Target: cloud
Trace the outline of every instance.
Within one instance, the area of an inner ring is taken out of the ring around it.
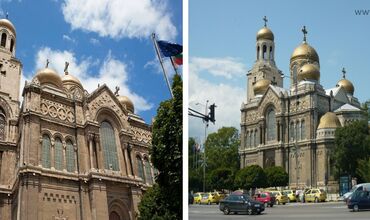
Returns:
[[[238,59],[230,57],[220,58],[208,58],[195,57],[191,58],[191,64],[194,72],[195,71],[199,71],[201,70],[206,71],[211,74],[215,76],[221,76],[230,79],[234,77],[240,77],[245,75],[247,71],[246,66],[242,63]]]
[[[206,100],[209,100],[209,105],[215,103],[217,107],[215,111],[216,121],[215,126],[210,122],[207,134],[214,132],[218,129],[224,126],[233,126],[240,130],[240,107],[245,97],[246,92],[244,88],[238,87],[225,81],[221,83],[215,83],[206,78],[205,74],[200,74],[201,71],[208,71],[212,74],[210,70],[214,70],[208,64],[222,60],[222,58],[210,59],[212,58],[197,58],[194,63],[192,58],[189,67],[189,107],[201,112],[205,112],[205,106],[201,105],[196,105],[196,103],[200,103],[205,104]],[[195,137],[201,139],[203,142],[204,136],[204,125],[200,119],[189,116],[189,137]],[[199,65],[204,62],[198,62],[203,60],[207,61],[204,66]],[[237,59],[231,58],[224,58],[229,61]],[[238,66],[242,66],[242,64],[232,61]],[[230,76],[221,74],[227,78]],[[219,65],[210,65],[214,67]],[[241,73],[243,71],[237,70]],[[232,74],[233,77],[236,74]]]
[[[62,38],[63,36],[63,40],[64,40],[68,41],[72,43],[76,43],[76,40],[72,38],[67,35],[63,34]]]
[[[65,65],[65,61],[70,62],[68,72],[78,78],[84,87],[90,93],[96,89],[98,84],[105,84],[112,90],[118,85],[120,88],[120,95],[128,96],[134,103],[136,111],[145,111],[150,109],[154,106],[141,96],[137,94],[130,89],[128,84],[129,74],[127,70],[127,66],[125,63],[118,60],[109,52],[102,63],[98,60],[94,60],[90,57],[84,59],[78,60],[73,52],[67,51],[53,50],[47,47],[44,47],[39,50],[36,55],[35,66],[37,70],[45,67],[46,59],[50,59],[49,67],[55,69],[58,73],[62,73]],[[101,66],[97,74],[91,73],[92,67],[101,64]]]
[[[171,15],[168,11],[167,6],[167,0],[97,0],[92,1],[78,0],[65,0],[62,5],[62,9],[65,21],[71,24],[72,29],[80,29],[86,31],[95,32],[104,37],[108,36],[115,39],[118,39],[126,37],[131,38],[141,38],[149,37],[152,32],[156,32],[161,39],[172,40],[177,35],[177,31],[171,20]]]
[[[91,38],[90,41],[91,44],[96,45],[100,45],[100,41],[99,40],[95,38]]]

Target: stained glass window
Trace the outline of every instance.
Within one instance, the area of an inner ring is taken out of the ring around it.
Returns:
[[[66,144],[66,168],[68,172],[74,172],[75,170],[75,157],[74,148],[72,142],[68,140]]]
[[[64,169],[63,168],[63,146],[61,140],[58,138],[56,138],[55,141],[55,152],[54,157],[55,165],[55,169],[60,170]]]
[[[271,109],[267,111],[267,123],[266,121],[267,127],[267,140],[270,141],[275,140],[276,138],[276,122],[275,113],[274,109]]]
[[[105,169],[111,169],[115,171],[118,171],[119,169],[117,153],[117,149],[115,138],[114,130],[110,123],[105,121],[101,123],[100,133],[101,135],[101,140],[103,149],[104,157],[104,163]]]
[[[306,134],[305,131],[306,133],[305,128],[305,123],[304,119],[301,123],[301,138],[302,140],[306,139]]]
[[[144,181],[145,182],[144,172],[143,168],[143,164],[140,157],[138,156],[135,158],[137,159],[138,173],[139,177],[141,177]]]
[[[150,184],[153,184],[151,171],[151,167],[149,162],[146,158],[145,160],[145,168],[146,172],[145,174],[146,178],[146,182]]]
[[[256,146],[253,144],[255,144],[254,140],[255,141],[254,137],[255,139],[254,133],[255,132],[251,131],[251,147],[252,147]]]
[[[51,151],[50,150],[51,146],[51,142],[49,136],[47,135],[43,135],[42,148],[42,166],[46,168],[50,168],[51,164],[50,159],[50,155]]]
[[[256,145],[257,147],[260,143],[260,139],[259,130],[258,129],[255,131],[256,135]]]
[[[294,128],[294,124],[292,121],[290,124],[290,128],[289,132],[290,140],[294,140],[295,132]]]

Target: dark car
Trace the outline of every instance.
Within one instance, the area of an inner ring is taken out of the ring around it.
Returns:
[[[220,201],[219,205],[219,209],[226,215],[227,215],[232,212],[236,213],[234,214],[245,212],[250,215],[255,214],[259,214],[265,210],[264,204],[258,201],[253,200],[249,195],[243,194],[241,195],[231,195]]]
[[[351,209],[354,211],[358,211],[361,209],[370,209],[370,192],[368,191],[355,191],[349,199],[347,204],[349,209]]]

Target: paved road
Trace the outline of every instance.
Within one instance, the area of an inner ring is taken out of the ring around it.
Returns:
[[[224,215],[219,209],[218,205],[189,205],[189,220],[204,220],[209,219],[213,220],[224,219],[258,219],[262,220],[266,219],[281,220],[299,219],[310,220],[347,220],[351,219],[364,220],[370,220],[370,211],[366,211],[354,212],[350,211],[347,207],[343,202],[332,202],[328,203],[303,203],[294,203],[283,205],[275,206],[272,208],[266,208],[264,212],[260,215],[253,215],[251,216],[243,214],[231,215]]]

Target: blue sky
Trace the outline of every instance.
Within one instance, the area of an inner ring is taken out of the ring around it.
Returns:
[[[273,31],[275,38],[275,60],[278,67],[285,74],[289,74],[289,61],[292,51],[302,42],[303,36],[301,31],[303,24],[308,28],[307,42],[316,49],[320,58],[321,83],[326,89],[334,87],[341,76],[341,70],[344,66],[347,71],[347,77],[355,86],[355,95],[362,102],[370,98],[369,88],[370,76],[370,46],[368,42],[370,38],[370,15],[354,15],[357,9],[370,10],[370,1],[361,0],[355,1],[334,0],[326,1],[278,1],[268,0],[260,1],[228,0],[189,0],[189,106],[204,112],[204,106],[195,104],[198,102],[203,103],[208,99],[211,103],[216,102],[216,124],[209,127],[209,133],[223,126],[233,126],[239,129],[240,117],[240,106],[246,95],[246,71],[252,68],[255,58],[256,32],[263,27],[263,15],[268,17],[268,27]],[[189,135],[202,141],[204,133],[204,126],[200,120],[189,118]],[[284,84],[285,89],[289,87],[289,79],[285,79]]]
[[[157,59],[150,36],[154,30],[160,39],[168,40],[182,44],[182,4],[180,0],[175,1],[165,0],[158,1],[142,0],[83,1],[79,0],[39,0],[35,1],[17,0],[0,0],[0,13],[3,18],[8,11],[10,21],[15,25],[17,34],[16,47],[16,56],[23,64],[23,81],[32,79],[37,70],[44,67],[46,59],[50,60],[50,67],[56,69],[58,73],[63,74],[64,61],[70,62],[69,73],[78,77],[82,81],[84,88],[91,92],[100,84],[106,83],[113,91],[116,85],[120,86],[120,95],[126,95],[133,100],[135,107],[135,112],[144,118],[146,122],[151,123],[151,119],[155,116],[157,107],[161,101],[171,98]],[[167,62],[166,68],[172,76],[173,70]]]

